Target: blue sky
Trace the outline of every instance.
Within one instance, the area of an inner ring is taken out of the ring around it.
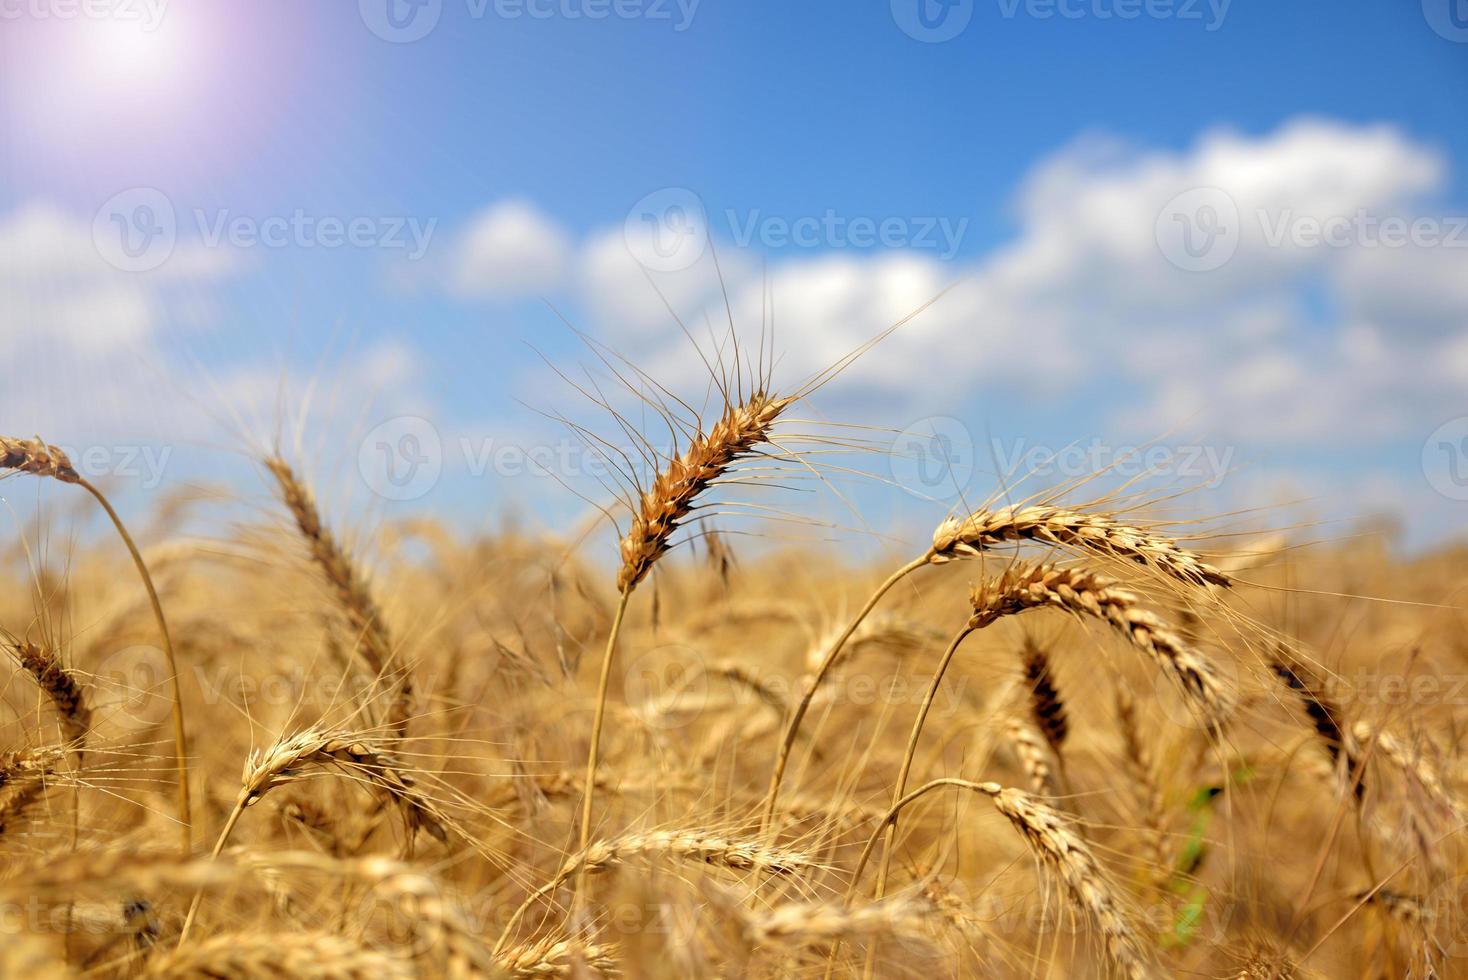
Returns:
[[[118,460],[134,445],[173,447],[169,477],[191,479],[228,440],[204,416],[273,417],[280,370],[307,378],[321,361],[339,402],[314,412],[365,431],[404,415],[428,420],[444,448],[443,478],[406,501],[355,491],[383,511],[491,515],[509,504],[557,523],[581,506],[552,480],[467,473],[463,445],[555,445],[554,430],[526,408],[575,409],[575,398],[540,361],[583,362],[587,356],[544,301],[641,364],[702,390],[622,231],[633,207],[692,192],[747,326],[757,332],[761,283],[770,283],[789,370],[811,371],[954,281],[965,283],[830,388],[820,415],[921,432],[955,424],[979,496],[991,486],[996,453],[1094,443],[1111,450],[1151,439],[1229,460],[1215,509],[1330,493],[1329,517],[1401,507],[1418,544],[1462,527],[1457,466],[1468,467],[1468,324],[1468,175],[1468,14],[1445,1],[969,0],[948,10],[949,40],[910,36],[917,4],[623,2],[624,16],[593,17],[598,0],[440,0],[417,11],[391,0],[416,41],[384,29],[388,0],[316,4],[206,0],[0,0],[0,352],[27,359],[59,383],[0,395],[3,426],[98,452],[121,481],[134,477]],[[1174,201],[1197,223],[1222,195],[1243,234],[1217,268],[1180,268],[1166,241]],[[163,201],[177,239],[158,266],[132,267],[97,237]],[[873,485],[857,494],[865,520],[923,527],[947,503]],[[688,266],[649,274],[695,322],[714,300],[707,248]],[[291,218],[361,223],[363,243],[327,249]],[[1358,217],[1421,222],[1411,243],[1382,246]],[[360,460],[350,441],[333,470],[351,495]],[[891,228],[890,242],[864,245],[851,222]],[[1340,245],[1312,244],[1309,221],[1336,226]],[[233,220],[241,234],[210,240]]]

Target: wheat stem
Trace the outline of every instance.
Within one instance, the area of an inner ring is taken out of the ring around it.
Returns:
[[[78,476],[76,482],[93,496],[108,516],[127,549],[148,595],[150,605],[162,639],[164,656],[169,670],[170,691],[172,699],[172,722],[177,780],[177,806],[180,829],[181,852],[188,855],[192,850],[192,823],[188,771],[188,746],[184,721],[179,676],[172,639],[158,594],[143,558],[127,529],[108,500],[96,487],[83,477]]]
[[[910,562],[893,572],[871,595],[856,616],[834,641],[809,681],[786,726],[777,753],[765,799],[761,827],[761,835],[767,834],[772,827],[780,788],[798,731],[818,689],[838,658],[848,640],[887,592],[910,573],[928,564],[928,559],[926,555]]]
[[[616,643],[625,615],[633,585],[628,585],[621,591],[610,630],[601,666],[584,782],[579,826],[578,851],[584,852],[589,848],[596,772],[599,760],[600,741],[604,723],[605,710]],[[573,918],[584,911],[584,870],[577,878],[573,908]]]

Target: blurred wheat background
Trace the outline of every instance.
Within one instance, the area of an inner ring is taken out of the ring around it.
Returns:
[[[251,0],[0,0],[0,686],[0,977],[1363,977],[1468,977],[1464,860],[1468,438],[1468,12],[1461,1],[902,0],[859,6],[674,0]]]

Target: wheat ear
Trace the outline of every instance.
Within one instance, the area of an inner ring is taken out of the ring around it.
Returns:
[[[1460,820],[1464,820],[1465,810],[1462,804],[1445,786],[1440,774],[1424,754],[1409,749],[1398,737],[1383,729],[1375,729],[1363,720],[1352,724],[1351,733],[1358,744],[1368,746],[1374,744],[1382,756],[1419,784],[1427,794],[1443,808]]]
[[[0,470],[14,470],[79,486],[90,494],[104,511],[127,549],[147,593],[163,646],[163,651],[169,671],[172,702],[172,716],[177,782],[177,809],[180,826],[181,850],[186,854],[192,851],[192,826],[190,794],[188,780],[188,750],[178,670],[171,636],[160,600],[145,561],[118,514],[102,492],[76,471],[63,451],[38,439],[26,440],[0,436]]]
[[[1051,750],[1042,733],[1030,719],[1012,715],[1005,720],[1005,733],[1028,778],[1031,791],[1039,795],[1052,797],[1056,795],[1055,775],[1050,764]]]
[[[245,763],[240,790],[210,856],[217,859],[243,813],[276,786],[306,778],[311,767],[334,767],[365,781],[402,810],[410,838],[421,827],[441,842],[447,840],[446,820],[435,804],[418,790],[415,776],[385,748],[356,732],[329,729],[313,726],[284,738],[265,749],[252,752]],[[199,905],[201,892],[196,893],[181,930],[180,945],[187,937]]]
[[[611,977],[618,974],[616,951],[615,947],[601,944],[589,943],[584,944],[566,940],[543,939],[508,949],[497,958],[497,965],[513,980],[532,980],[536,978],[574,976],[578,965],[596,975]]]
[[[607,697],[617,641],[631,593],[670,546],[671,536],[692,511],[698,497],[738,462],[769,441],[773,425],[794,399],[757,390],[741,403],[729,403],[718,421],[706,432],[698,432],[683,453],[672,458],[656,476],[650,488],[639,496],[630,528],[620,543],[621,564],[617,578],[619,597],[601,665],[591,734],[589,742],[577,847],[584,852],[590,844],[595,780]],[[581,880],[578,876],[577,906],[581,896]]]
[[[845,902],[849,906],[860,883],[861,876],[886,828],[906,806],[938,788],[953,787],[988,796],[997,811],[1013,825],[1042,864],[1061,882],[1072,902],[1097,926],[1107,953],[1118,970],[1132,980],[1146,980],[1154,975],[1143,952],[1143,946],[1122,910],[1122,906],[1100,864],[1085,841],[1070,829],[1063,815],[1020,790],[989,782],[976,782],[955,778],[941,778],[929,782],[898,799],[869,839],[856,864]]]
[[[396,656],[385,619],[368,586],[366,578],[358,569],[351,556],[325,524],[310,488],[281,456],[272,456],[264,461],[308,551],[328,582],[357,640],[356,647],[366,666],[376,676],[389,678],[394,687],[387,722],[400,737],[405,734],[413,693],[410,672],[396,667]]]
[[[1230,586],[1229,576],[1178,545],[1175,540],[1101,514],[1085,513],[1050,505],[1028,505],[976,511],[962,518],[949,517],[936,529],[928,559],[935,564],[975,555],[1004,543],[1029,541],[1150,566],[1186,584]]]
[[[33,679],[55,709],[67,741],[80,748],[90,728],[92,715],[81,686],[74,675],[61,665],[59,658],[52,652],[28,641],[19,641],[11,647],[21,666]]]
[[[47,782],[57,771],[68,750],[62,746],[47,746],[11,752],[0,756],[0,834],[5,831],[9,823],[19,816],[40,797],[47,787]]]
[[[1152,614],[1137,607],[1137,596],[1116,587],[1110,580],[1086,570],[1061,568],[1043,563],[1029,563],[1010,567],[997,581],[978,584],[971,594],[972,615],[941,656],[916,716],[894,789],[893,804],[903,796],[921,731],[942,680],[960,644],[971,633],[1007,616],[1033,609],[1056,607],[1093,616],[1113,626],[1174,676],[1211,717],[1222,717],[1230,702],[1208,664],[1187,649],[1175,635],[1165,629]],[[876,898],[883,897],[896,831],[896,819],[888,829],[883,858],[878,872]]]
[[[1364,760],[1358,757],[1353,741],[1345,728],[1340,708],[1304,666],[1287,654],[1282,653],[1271,660],[1271,668],[1281,681],[1297,695],[1335,770],[1339,772],[1343,769],[1357,803],[1361,802],[1365,793],[1364,772]]]
[[[1056,757],[1060,759],[1062,746],[1069,733],[1069,724],[1064,702],[1059,692],[1048,653],[1031,639],[1027,639],[1021,652],[1022,665],[1027,686],[1031,713],[1035,726],[1044,737]]]
[[[525,913],[538,901],[551,894],[567,880],[605,872],[636,857],[664,857],[682,862],[722,867],[737,871],[776,875],[795,875],[815,870],[818,866],[810,856],[802,852],[734,838],[710,831],[694,829],[638,833],[596,842],[568,858],[550,880],[531,893],[511,917],[494,951],[496,956],[500,955]]]
[[[1149,874],[1155,882],[1159,875],[1165,878],[1167,857],[1165,850],[1163,827],[1164,802],[1151,756],[1143,739],[1136,712],[1135,700],[1129,688],[1119,683],[1115,691],[1115,705],[1118,723],[1123,742],[1123,765],[1130,782],[1142,796],[1142,820],[1144,833],[1144,849],[1151,868]]]
[[[910,899],[891,899],[852,908],[832,903],[793,902],[782,904],[746,918],[743,928],[746,938],[756,946],[771,944],[807,945],[871,935],[919,934],[922,924],[920,909]]]
[[[972,597],[974,610],[969,625],[976,628],[1025,609],[1052,607],[1093,617],[1107,623],[1161,667],[1211,722],[1220,721],[1232,709],[1232,696],[1219,679],[1211,664],[1197,654],[1152,613],[1140,607],[1140,597],[1118,586],[1115,581],[1086,569],[1064,568],[1046,564],[1021,564],[1008,570],[996,584],[976,587]]]

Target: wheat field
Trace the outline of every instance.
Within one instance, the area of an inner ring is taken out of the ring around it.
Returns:
[[[127,485],[95,487],[40,438],[3,438],[4,493],[18,514],[0,599],[0,642],[9,661],[0,778],[0,975],[7,977],[1468,977],[1461,828],[1468,815],[1458,745],[1468,691],[1468,551],[1450,546],[1403,560],[1382,534],[1320,536],[1270,526],[1267,508],[1238,524],[1171,520],[1171,495],[1132,487],[1093,492],[1086,479],[954,509],[910,501],[932,533],[870,563],[760,521],[754,547],[709,521],[724,493],[866,451],[877,441],[801,413],[843,365],[793,388],[774,385],[769,368],[710,367],[709,389],[676,394],[626,364],[602,364],[643,409],[606,418],[635,442],[602,523],[563,532],[470,536],[433,514],[357,528],[319,495],[312,458],[276,444],[258,450],[250,518],[210,515],[211,491],[140,500]]]

